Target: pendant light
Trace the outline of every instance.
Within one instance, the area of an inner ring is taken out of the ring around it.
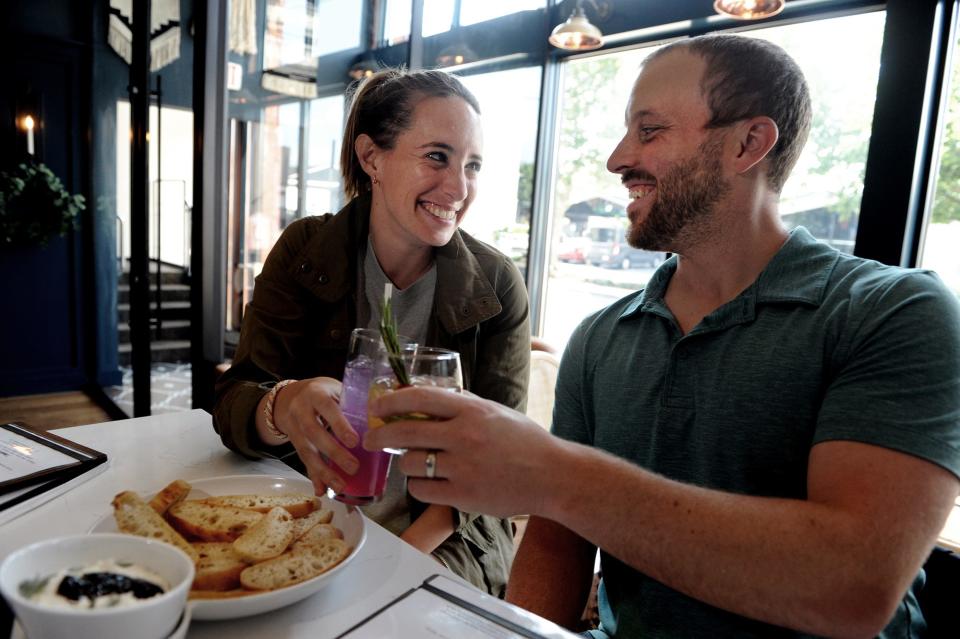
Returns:
[[[603,45],[603,36],[600,30],[588,20],[582,6],[582,0],[578,0],[576,7],[567,21],[554,28],[548,39],[551,44],[559,48],[576,51],[586,51],[596,49]]]
[[[783,11],[785,4],[785,0],[715,0],[714,8],[717,13],[740,20],[754,20],[766,18],[776,15]]]

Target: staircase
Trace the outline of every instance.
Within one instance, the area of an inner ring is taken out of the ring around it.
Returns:
[[[156,296],[157,271],[155,262],[149,265],[150,275],[151,358],[151,362],[188,362],[190,358],[190,286],[185,268],[161,264],[161,299],[159,316],[160,322],[159,331],[157,325],[158,314]],[[129,367],[131,363],[129,284],[129,264],[124,264],[124,269],[120,276],[118,288],[118,354],[120,367]]]

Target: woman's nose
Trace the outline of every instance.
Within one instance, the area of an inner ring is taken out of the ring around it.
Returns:
[[[468,193],[467,176],[464,168],[452,166],[446,171],[444,182],[444,189],[445,193],[457,202],[465,200]]]

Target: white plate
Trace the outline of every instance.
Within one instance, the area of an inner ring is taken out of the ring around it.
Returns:
[[[334,512],[332,523],[343,532],[345,541],[353,548],[345,560],[332,569],[314,578],[292,586],[259,594],[219,600],[194,600],[189,603],[193,620],[210,620],[233,619],[272,611],[299,601],[317,592],[350,563],[362,546],[366,537],[364,518],[358,509],[321,496],[321,506]],[[237,475],[200,479],[189,481],[193,489],[187,499],[196,499],[218,495],[287,493],[294,492],[314,494],[313,485],[308,479],[261,475]],[[117,532],[117,527],[112,511],[103,517],[91,528],[90,532]]]

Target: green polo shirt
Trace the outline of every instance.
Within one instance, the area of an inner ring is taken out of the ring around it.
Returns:
[[[955,297],[932,272],[892,267],[837,252],[799,227],[748,289],[706,317],[684,336],[663,300],[677,258],[662,264],[646,288],[587,318],[573,335],[564,354],[557,384],[553,432],[564,438],[598,447],[666,477],[718,490],[761,496],[805,499],[807,461],[812,445],[829,440],[851,440],[882,446],[924,458],[960,476],[960,311]],[[678,593],[602,552],[601,620],[606,633],[623,637],[707,637],[801,636],[711,607]],[[914,636],[922,625],[913,592],[908,592],[884,636]]]

